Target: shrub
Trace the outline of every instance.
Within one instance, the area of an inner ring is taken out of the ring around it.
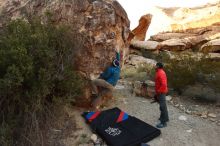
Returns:
[[[216,92],[220,92],[220,85],[218,84],[220,81],[220,62],[216,61],[212,61],[207,55],[202,56],[201,58],[197,58],[193,56],[189,53],[183,53],[181,54],[175,54],[175,57],[171,59],[164,59],[164,62],[166,62],[166,64],[165,68],[167,73],[169,86],[173,88],[181,93],[185,87],[189,85],[193,85],[196,83],[207,85],[213,88]]]
[[[152,79],[154,78],[155,70],[152,66],[148,65],[142,65],[144,66],[139,66],[136,68],[133,66],[128,66],[124,68],[123,69],[121,73],[122,77],[127,78],[125,79],[129,79],[133,81],[133,80],[137,80],[142,81]]]
[[[73,68],[75,41],[73,38],[74,32],[67,26],[55,26],[50,23],[46,24],[42,24],[39,19],[35,18],[29,22],[21,20],[16,20],[11,22],[1,31],[0,38],[0,108],[1,112],[0,117],[0,145],[12,145],[16,142],[14,140],[22,137],[28,137],[28,133],[31,131],[38,131],[32,128],[39,126],[36,126],[44,124],[45,120],[38,120],[46,116],[46,111],[53,102],[58,99],[66,102],[74,100],[74,97],[80,94],[80,90],[83,85],[83,80],[74,72]],[[33,137],[37,142],[37,136]],[[30,119],[34,117],[35,120]]]

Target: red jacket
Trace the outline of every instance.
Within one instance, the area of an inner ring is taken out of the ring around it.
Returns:
[[[155,88],[156,94],[164,93],[165,95],[168,91],[167,84],[167,78],[166,74],[163,69],[158,69],[156,70],[155,81]]]

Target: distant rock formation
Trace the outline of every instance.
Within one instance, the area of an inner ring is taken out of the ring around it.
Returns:
[[[176,10],[173,14],[173,18],[174,22],[171,25],[171,30],[174,31],[184,31],[188,29],[201,28],[209,26],[219,22],[220,18],[220,5],[218,4],[214,4],[216,5],[207,5],[203,7],[193,8],[180,8]]]
[[[151,22],[152,16],[151,14],[147,14],[145,15],[144,15],[140,18],[139,23],[139,25],[133,30],[132,31],[129,35],[128,41],[131,41],[132,39],[142,41],[146,40],[145,39],[146,33],[149,27]]]
[[[180,51],[189,50],[189,49],[193,51],[200,52],[212,53],[219,52],[219,49],[215,47],[211,47],[212,45],[217,46],[215,45],[217,44],[212,42],[217,39],[217,41],[220,37],[220,25],[214,24],[216,25],[207,26],[207,27],[187,30],[184,32],[178,32],[180,33],[174,32],[167,32],[156,34],[158,35],[151,36],[150,40],[159,42],[157,49],[161,50],[165,50]],[[206,45],[204,44],[209,43]]]
[[[146,37],[147,39],[152,35],[154,35],[160,32],[183,32],[188,29],[191,29],[205,27],[219,22],[219,16],[220,12],[219,5],[220,7],[220,2],[213,4],[208,4],[204,6],[190,8],[170,7],[172,8],[155,7],[150,9],[146,9],[146,13],[148,13],[152,14],[152,17],[150,26],[147,31]]]
[[[196,52],[215,53],[220,53],[219,45],[220,33],[220,3],[215,4],[209,4],[204,6],[192,8],[162,8],[158,7],[152,10],[153,17],[152,22],[150,28],[154,28],[154,24],[162,28],[158,34],[151,36],[149,40],[145,41],[137,40],[132,40],[130,46],[137,50],[140,49],[144,49],[148,51],[153,51],[157,50],[161,51],[165,50],[170,51],[183,51],[188,50]],[[161,25],[157,22],[163,22]]]

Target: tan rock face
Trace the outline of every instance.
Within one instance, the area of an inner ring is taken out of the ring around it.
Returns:
[[[160,43],[157,48],[160,50],[164,50],[175,51],[182,51],[190,48],[191,46],[191,44],[187,41],[183,39],[168,39],[170,40],[166,40]]]
[[[156,28],[158,29],[153,32],[158,32],[157,30],[160,32],[164,32],[168,31],[173,32],[183,32],[189,29],[200,28],[210,26],[214,24],[219,23],[220,15],[220,3],[216,2],[215,4],[208,4],[203,6],[190,8],[180,8],[182,7],[167,8],[157,7],[152,10],[152,12],[150,12],[153,16],[152,25],[150,29],[154,29]],[[158,25],[158,22],[162,22],[161,25]]]
[[[157,49],[175,51],[192,50],[197,52],[197,51],[209,53],[212,52],[219,53],[219,44],[220,32],[220,25],[216,24],[202,28],[196,28],[187,30],[184,32],[167,32],[156,34],[158,35],[151,36],[150,40],[159,42]]]
[[[215,39],[217,40],[212,40],[206,43],[202,46],[200,51],[205,52],[205,53],[208,52],[220,52],[220,39]]]
[[[132,48],[133,47],[139,49],[143,49],[153,51],[155,51],[158,47],[159,42],[155,41],[144,41],[132,40],[130,44]]]
[[[145,23],[140,23],[138,27],[133,30],[129,35],[129,39],[134,38],[131,42],[131,49],[135,48],[136,50],[143,48],[150,51],[161,50],[176,51],[180,51],[191,50],[196,52],[199,51],[208,53],[212,52],[219,53],[219,45],[216,43],[220,37],[220,4],[219,2],[215,4],[208,4],[204,6],[192,8],[166,8],[156,7],[149,12],[153,15],[153,20],[148,22],[150,22],[149,34],[153,32],[160,32],[155,35],[151,36],[149,40],[144,41],[143,34],[145,35],[146,31],[141,31],[141,25]],[[149,49],[149,42],[158,42],[157,46],[152,49],[151,46]],[[144,19],[142,15],[140,22]],[[141,40],[141,38],[143,42],[137,42]],[[161,24],[158,22],[162,22]]]
[[[33,0],[35,1],[27,0],[0,0],[0,26],[4,26],[4,23],[10,20],[18,18],[24,18],[27,20],[32,16],[40,16],[42,19],[42,23],[47,21],[45,14],[50,13],[53,23],[57,25],[60,24],[66,24],[71,26],[71,29],[76,30],[76,36],[73,36],[73,38],[79,37],[77,44],[76,56],[74,60],[76,65],[76,69],[80,71],[83,74],[89,77],[92,75],[96,75],[103,71],[111,62],[115,56],[114,48],[119,48],[123,55],[126,53],[128,33],[130,32],[129,27],[130,23],[128,19],[127,14],[118,2],[113,0]]]
[[[136,81],[133,83],[133,94],[135,94],[137,96],[148,98],[153,98],[155,94],[155,83],[151,81],[149,80],[148,80],[144,82]],[[153,85],[151,84],[153,83]]]
[[[185,30],[189,29],[206,27],[219,22],[220,16],[220,12],[219,5],[217,4],[215,5],[213,5],[196,8],[181,8],[175,11],[173,15],[174,20],[175,20],[173,24],[171,24],[171,30],[174,31],[178,31]],[[179,20],[180,22],[180,23],[178,22]]]
[[[188,33],[177,33],[173,32],[175,33],[169,32],[165,33],[159,33],[155,35],[151,36],[151,37],[150,39],[155,41],[160,42],[171,39],[178,39],[176,38],[180,39],[188,37],[196,36],[196,34]]]
[[[135,40],[144,41],[145,39],[146,33],[149,27],[151,22],[152,16],[151,14],[147,14],[147,15],[142,16],[139,21],[139,25],[133,30],[132,31],[130,35],[129,33],[129,37],[128,39],[129,41],[133,39]]]
[[[154,67],[156,65],[156,61],[155,60],[146,58],[141,56],[135,55],[130,55],[129,58],[128,64],[132,65],[136,67],[145,66],[145,65],[149,67]]]

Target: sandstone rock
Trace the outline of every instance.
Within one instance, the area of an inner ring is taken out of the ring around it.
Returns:
[[[210,45],[206,46],[203,46],[203,49],[201,49],[201,46],[208,42],[212,40],[219,39],[220,37],[220,25],[219,20],[220,16],[219,3],[217,3],[212,5],[208,5],[192,9],[190,8],[168,8],[162,9],[164,8],[159,8],[157,9],[163,12],[161,13],[165,13],[167,17],[166,26],[167,27],[161,26],[165,29],[159,29],[160,27],[157,29],[161,32],[153,36],[149,39],[155,41],[160,42],[167,41],[171,39],[177,39],[176,47],[174,47],[174,45],[165,47],[166,50],[170,50],[179,51],[188,49],[192,49],[193,51],[214,52],[218,52],[219,54],[219,47],[213,45],[211,48]],[[157,15],[153,18],[158,20],[161,18],[154,18],[158,16]],[[160,46],[163,48],[163,45]],[[150,27],[153,28],[153,26]],[[170,47],[171,49],[168,48]],[[176,48],[178,49],[173,49]]]
[[[155,94],[155,88],[150,86],[148,87],[147,88],[147,96],[151,98],[153,98]]]
[[[132,39],[142,41],[146,40],[145,39],[146,33],[148,29],[148,26],[149,28],[151,22],[152,16],[151,14],[147,14],[147,15],[142,16],[139,21],[139,25],[133,30],[132,31],[129,35],[128,41],[131,41]]]
[[[218,20],[220,19],[220,11],[218,7],[218,4],[215,4],[211,5],[207,5],[205,6],[192,9],[188,8],[180,8],[176,10],[173,14],[173,19],[177,22],[172,24],[171,25],[171,29],[174,31],[178,31],[185,30],[189,29],[206,27],[219,22]]]
[[[141,91],[142,83],[139,81],[135,81],[133,84],[133,93],[137,95],[141,95]]]
[[[211,52],[220,52],[220,39],[214,39],[216,40],[212,40],[208,42],[203,45],[202,46],[200,50],[201,51],[206,53]]]
[[[157,49],[161,50],[176,51],[181,51],[191,48],[191,45],[189,41],[182,39],[170,39],[165,41],[164,41],[160,43],[159,44],[157,48]]]
[[[210,118],[210,121],[215,122],[216,122],[216,119],[214,118]]]
[[[216,114],[212,113],[210,113],[209,112],[208,117],[215,118],[217,117]]]
[[[146,58],[141,56],[135,55],[131,55],[130,54],[129,59],[128,65],[129,64],[133,65],[137,67],[142,65],[146,65],[150,67],[152,67],[156,65],[156,61],[155,60]]]
[[[198,34],[188,33],[175,33],[169,32],[167,33],[159,33],[150,37],[150,40],[155,40],[153,41],[161,42],[166,40],[175,39],[181,39],[189,37],[195,36]]]
[[[137,96],[146,97],[147,95],[147,87],[142,85],[144,84],[143,83],[139,81],[135,81],[133,87],[133,93]]]
[[[160,42],[157,48],[157,49],[161,49],[162,48],[163,50],[182,51],[188,49],[192,49],[193,51],[210,52],[217,52],[219,51],[217,41],[213,45],[207,42],[220,38],[220,26],[218,30],[214,27],[211,26],[206,28],[208,29],[207,31],[203,30],[205,32],[200,32],[201,30],[197,32],[196,31],[191,34],[189,33],[184,32],[182,33],[174,33],[170,32],[155,34],[157,35],[152,36],[150,40]],[[145,46],[146,45],[140,42],[138,45],[137,42],[133,45],[137,48],[140,47],[140,48],[144,48]]]
[[[137,49],[142,49],[152,51],[158,50],[157,49],[159,43],[155,41],[144,41],[132,40],[130,44],[131,44],[131,46]]]
[[[177,32],[175,33],[183,32],[192,33],[196,32],[196,33],[201,29],[200,34],[205,33],[203,32],[208,30],[202,28],[216,24],[219,22],[220,13],[219,6],[219,2],[214,3],[216,4],[208,4],[203,6],[191,8],[185,8],[177,7],[167,8],[157,7],[151,10],[150,12],[153,16],[153,20],[152,18],[150,29],[149,27],[148,32],[151,32],[151,34],[155,34],[161,32]],[[162,25],[158,25],[158,22],[162,22]]]
[[[207,115],[202,115],[201,118],[207,119]]]
[[[201,114],[201,118],[207,119],[209,117],[207,116],[208,112],[206,111]]]
[[[154,83],[151,81],[147,81],[144,83],[139,81],[135,81],[133,85],[133,93],[137,96],[139,96],[149,98],[153,98],[155,94]],[[147,84],[148,83],[150,84]]]
[[[146,80],[145,83],[147,87],[147,96],[153,98],[155,94],[155,82],[154,82],[150,80]]]
[[[208,53],[208,58],[212,60],[219,61],[220,61],[220,53]]]
[[[187,20],[185,22],[186,23],[178,24],[171,24],[171,27],[174,32],[174,30],[176,31],[187,30],[185,29],[199,28],[209,26],[213,24],[218,22],[218,20],[220,17],[220,11],[215,9],[215,12],[213,12],[217,14],[214,15],[208,14],[208,11],[202,10],[197,10],[204,13],[205,12],[206,12],[206,16],[196,13],[198,14],[193,16],[195,20],[195,17],[197,17],[195,21],[191,16],[191,22],[190,20],[189,22],[190,18],[190,17],[187,18],[187,15],[186,18],[188,21],[187,23]],[[216,6],[213,8],[217,8]],[[211,9],[208,10],[212,11]],[[210,11],[209,13],[211,13]],[[199,17],[201,18],[198,18]]]

